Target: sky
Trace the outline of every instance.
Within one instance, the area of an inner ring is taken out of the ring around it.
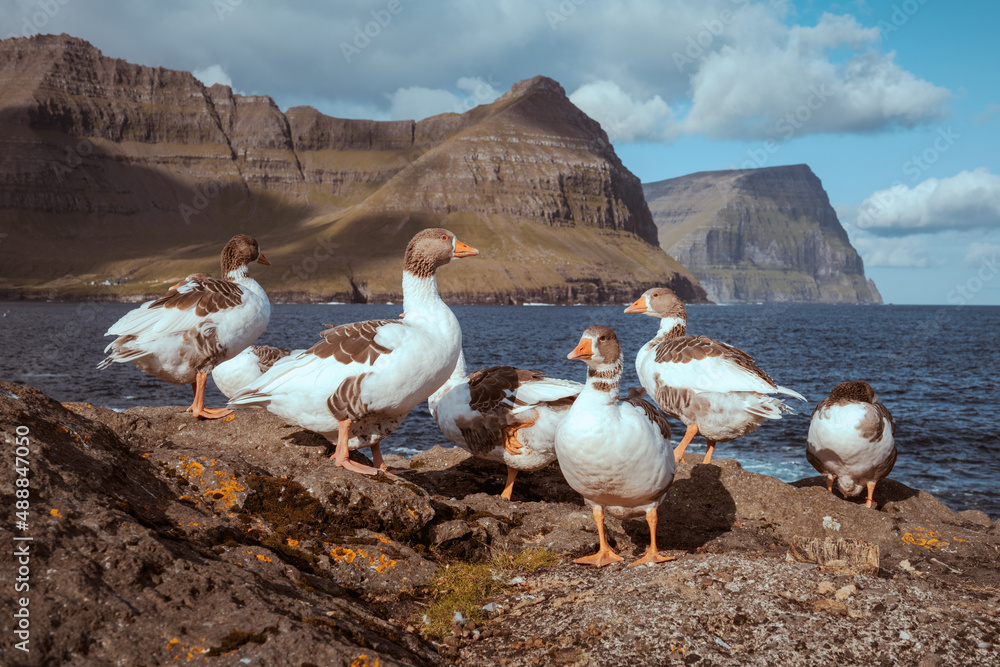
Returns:
[[[63,32],[86,39],[107,55],[139,64],[191,71],[205,84],[225,83],[241,94],[269,94],[282,109],[307,104],[331,116],[384,120],[417,119],[491,102],[518,81],[542,74],[560,82],[573,102],[603,126],[625,166],[646,183],[703,171],[807,163],[821,180],[840,219],[888,304],[1000,305],[1000,50],[994,43],[1000,4],[991,0],[950,3],[940,0],[767,1],[733,0],[405,0],[268,2],[257,0],[0,0],[0,37]]]

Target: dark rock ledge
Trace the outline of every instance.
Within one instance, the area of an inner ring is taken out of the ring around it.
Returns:
[[[402,481],[364,478],[332,467],[326,441],[260,410],[239,413],[233,421],[196,422],[178,408],[138,408],[120,413],[81,404],[60,405],[32,387],[0,382],[0,436],[4,441],[0,493],[5,507],[15,507],[15,428],[30,429],[30,509],[28,532],[14,530],[13,511],[0,527],[4,545],[16,535],[31,535],[30,592],[14,594],[14,564],[4,565],[0,580],[5,599],[30,597],[30,654],[16,650],[12,615],[5,613],[0,644],[5,664],[156,665],[194,662],[223,665],[548,665],[697,664],[996,665],[1000,651],[1000,527],[982,512],[953,512],[930,495],[890,480],[879,486],[879,512],[828,494],[817,477],[791,485],[743,470],[734,460],[684,464],[661,512],[658,542],[678,560],[650,567],[593,569],[570,562],[597,546],[589,511],[563,481],[556,466],[520,477],[511,504],[496,499],[504,478],[501,467],[472,459],[460,450],[437,448],[409,459],[388,457]],[[559,563],[526,576],[495,602],[496,614],[473,633],[460,626],[440,645],[420,637],[420,611],[429,600],[440,565],[481,560],[504,545],[509,551],[541,546],[560,556]],[[789,560],[789,546],[828,538],[860,541],[879,554],[877,574],[852,574],[842,561],[820,565]],[[647,540],[644,522],[610,520],[609,535],[627,561],[641,554]]]

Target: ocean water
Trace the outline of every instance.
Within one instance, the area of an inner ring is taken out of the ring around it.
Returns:
[[[811,410],[837,383],[847,380],[867,380],[896,419],[899,456],[890,478],[930,492],[956,510],[979,509],[996,518],[1000,516],[997,370],[1000,366],[1000,307],[908,306],[736,305],[688,307],[688,333],[707,335],[748,351],[776,382],[804,394],[808,403],[787,399],[797,414],[764,423],[754,434],[717,446],[716,456],[736,458],[746,469],[792,481],[817,474],[805,459],[805,443]],[[0,303],[0,379],[34,385],[59,401],[86,401],[120,410],[139,405],[190,405],[190,387],[169,385],[122,363],[101,372],[95,368],[109,339],[102,336],[110,325],[135,305],[106,303]],[[645,316],[623,314],[624,306],[530,307],[454,306],[462,327],[469,370],[502,364],[538,369],[556,377],[584,381],[585,364],[565,359],[587,326],[600,323],[616,329],[628,360],[653,336],[659,321]],[[400,305],[276,305],[268,329],[258,342],[292,348],[312,346],[324,325],[399,316]],[[383,445],[383,452],[410,455],[438,444],[450,446],[421,403]],[[633,363],[626,363],[623,389],[638,385]],[[226,399],[212,385],[206,404],[221,407]],[[704,452],[704,438],[697,437],[688,451]],[[683,433],[682,424],[673,421],[675,443]]]

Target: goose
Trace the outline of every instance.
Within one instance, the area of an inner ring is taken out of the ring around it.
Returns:
[[[191,384],[195,397],[189,409],[196,418],[217,419],[231,414],[233,410],[208,408],[204,404],[204,392],[208,374],[218,365],[233,357],[253,343],[266,329],[270,313],[270,303],[263,289],[249,274],[248,265],[253,262],[270,265],[253,237],[238,233],[227,243],[221,254],[222,279],[217,279],[201,273],[190,275],[157,298],[129,312],[109,328],[105,335],[118,336],[104,350],[111,353],[97,367],[104,370],[114,363],[133,362],[141,370],[173,384]]]
[[[429,409],[442,432],[452,442],[475,456],[504,463],[507,467],[507,480],[500,497],[511,501],[514,482],[518,472],[539,470],[555,460],[554,438],[556,430],[582,388],[580,383],[547,377],[543,372],[506,366],[493,366],[476,371],[466,377],[465,354],[461,354],[450,379],[428,399]]]
[[[663,411],[686,425],[686,433],[674,452],[678,462],[682,462],[685,449],[699,432],[707,439],[707,451],[702,463],[710,464],[716,443],[729,441],[753,432],[766,419],[780,419],[783,412],[794,412],[781,400],[768,394],[780,393],[805,401],[801,394],[776,384],[767,373],[757,366],[751,356],[742,350],[704,336],[686,335],[686,308],[672,290],[660,287],[650,289],[625,309],[625,313],[638,313],[660,318],[658,334],[640,349],[635,362],[640,383]]]
[[[338,467],[372,476],[380,470],[389,473],[380,451],[380,441],[394,431],[413,407],[425,400],[447,380],[457,363],[463,340],[458,320],[437,292],[436,270],[452,260],[479,254],[477,250],[458,240],[452,232],[434,227],[417,233],[406,247],[402,284],[404,319],[362,321],[329,328],[320,333],[321,340],[307,350],[276,365],[233,397],[230,402],[231,407],[260,406],[298,425],[317,432],[332,440],[336,435],[336,448],[331,458]],[[350,448],[371,447],[374,468],[348,459]]]
[[[271,346],[263,346],[251,345],[232,358],[220,364],[214,368],[211,374],[216,385],[223,394],[230,399],[242,389],[258,378],[276,363],[291,356],[296,355],[304,351]]]
[[[675,558],[659,554],[656,544],[657,510],[674,478],[676,467],[670,440],[670,429],[665,417],[649,402],[635,398],[619,402],[619,389],[623,368],[621,347],[614,331],[606,326],[591,326],[584,332],[578,345],[566,358],[583,360],[588,366],[586,383],[556,432],[555,447],[561,470],[570,486],[584,497],[586,503],[591,506],[599,537],[599,550],[594,554],[580,558],[574,562],[599,567],[624,560],[608,546],[604,526],[605,511],[622,518],[644,514],[650,532],[650,543],[645,555],[629,565],[665,562]]]
[[[867,489],[866,507],[874,507],[874,491],[877,483],[889,475],[897,458],[895,439],[895,423],[888,409],[877,401],[873,388],[865,381],[851,381],[837,384],[828,396],[818,404],[812,414],[807,439],[806,459],[826,478],[828,492],[833,492],[834,478],[845,498],[857,496]]]

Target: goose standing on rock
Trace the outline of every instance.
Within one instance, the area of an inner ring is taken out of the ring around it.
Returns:
[[[458,360],[463,340],[458,320],[438,294],[435,270],[456,258],[478,255],[478,251],[457,239],[453,233],[443,229],[427,229],[415,235],[406,249],[402,285],[404,318],[356,322],[327,329],[320,334],[323,339],[304,352],[279,363],[231,399],[231,407],[260,406],[292,422],[337,441],[332,459],[341,467],[364,474],[375,475],[379,469],[388,472],[380,451],[380,440],[393,432],[413,407],[425,400],[449,378]],[[350,448],[371,447],[374,468],[348,459]]]
[[[777,385],[768,374],[758,367],[751,356],[742,350],[704,336],[686,335],[686,308],[670,288],[651,288],[625,309],[625,313],[644,314],[661,319],[658,334],[641,349],[636,358],[636,368],[641,384],[664,412],[685,424],[686,433],[674,453],[680,463],[689,443],[700,431],[707,441],[707,452],[702,463],[710,463],[716,443],[730,441],[756,430],[764,419],[780,419],[782,412],[793,413],[783,400],[767,395],[773,393],[785,394],[804,401],[804,397],[793,390]]]
[[[656,545],[657,509],[674,478],[676,465],[670,441],[670,431],[666,419],[652,404],[640,399],[618,400],[623,367],[621,347],[614,330],[603,326],[591,326],[584,333],[579,344],[567,357],[584,361],[588,365],[587,382],[556,432],[555,447],[561,469],[568,483],[591,506],[599,537],[599,552],[574,561],[599,567],[624,560],[610,548],[606,539],[604,525],[605,510],[620,519],[644,513],[650,534],[650,544],[644,556],[630,564],[657,563],[675,559],[660,554]]]
[[[481,369],[467,376],[463,353],[448,381],[428,399],[429,410],[442,431],[452,442],[475,456],[504,463],[508,471],[506,485],[500,496],[510,501],[515,478],[520,470],[531,471],[541,469],[556,459],[554,439],[556,430],[582,388],[580,383],[546,377],[542,372],[506,366],[497,366]]]
[[[191,384],[194,394],[192,405],[188,409],[197,418],[217,419],[229,415],[233,410],[205,408],[204,392],[208,374],[218,365],[235,356],[254,342],[267,328],[271,305],[262,287],[249,275],[248,265],[253,262],[269,265],[255,239],[240,233],[229,241],[221,253],[222,280],[203,274],[192,274],[156,299],[145,303],[128,313],[111,326],[105,335],[118,336],[104,351],[112,353],[97,366],[102,370],[114,363],[134,362],[141,370],[173,384]]]
[[[834,480],[845,497],[854,497],[867,490],[866,507],[873,507],[875,485],[889,474],[897,458],[897,450],[894,439],[895,423],[887,408],[877,401],[874,390],[866,381],[841,382],[817,406],[812,414],[807,440],[807,460],[826,478],[828,490],[832,493]]]

